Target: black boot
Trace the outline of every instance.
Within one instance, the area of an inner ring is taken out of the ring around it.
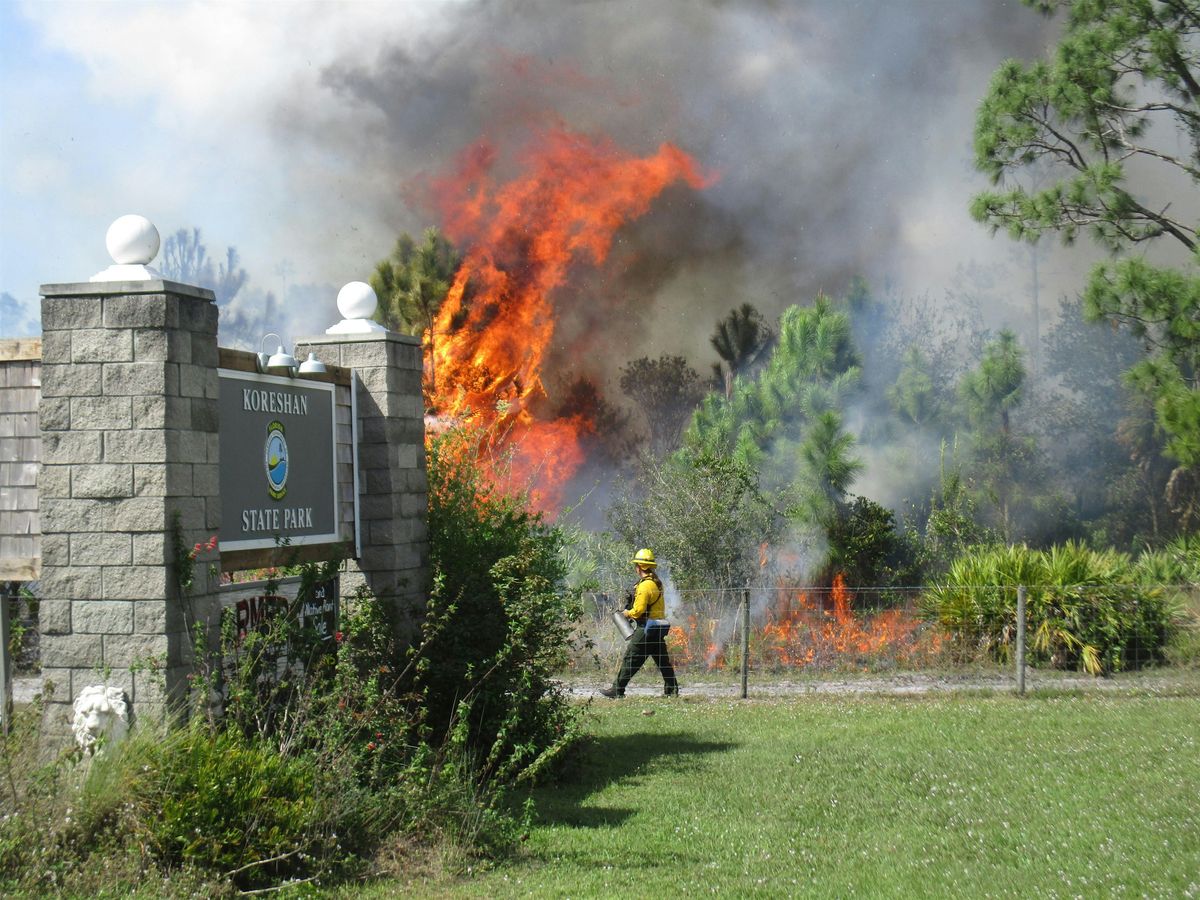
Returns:
[[[679,696],[680,688],[678,681],[664,687],[664,696]]]
[[[618,699],[624,697],[624,692],[618,692],[616,688],[612,687],[604,688],[599,690],[599,694],[610,699]]]

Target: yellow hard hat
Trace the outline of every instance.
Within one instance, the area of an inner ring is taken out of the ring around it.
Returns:
[[[634,565],[652,568],[657,565],[654,553],[649,548],[645,548],[638,551],[631,560]]]

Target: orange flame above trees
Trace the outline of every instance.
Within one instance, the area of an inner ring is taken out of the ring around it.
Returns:
[[[549,132],[522,156],[522,175],[500,183],[494,175],[498,156],[491,146],[482,142],[463,155],[455,172],[434,185],[446,235],[465,251],[463,261],[426,342],[426,381],[430,403],[438,415],[455,418],[471,415],[501,436],[497,452],[512,451],[507,487],[520,489],[531,485],[534,506],[547,511],[559,507],[562,489],[584,460],[580,439],[595,430],[595,424],[582,412],[554,419],[539,418],[538,402],[547,399],[541,371],[556,325],[555,295],[568,281],[572,266],[580,261],[603,264],[619,227],[646,212],[651,202],[669,185],[681,180],[697,189],[708,183],[695,161],[673,145],[663,144],[653,156],[638,159],[609,143],[558,129]]]

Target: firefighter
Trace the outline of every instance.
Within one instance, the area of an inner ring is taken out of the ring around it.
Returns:
[[[612,686],[601,690],[601,695],[610,698],[623,697],[628,683],[641,668],[647,658],[653,658],[664,680],[664,696],[678,696],[679,687],[665,642],[670,626],[666,618],[662,584],[655,571],[657,564],[654,554],[650,549],[640,549],[631,560],[638,574],[638,582],[627,603],[624,615],[636,625],[634,633],[628,640],[625,654],[620,669]]]

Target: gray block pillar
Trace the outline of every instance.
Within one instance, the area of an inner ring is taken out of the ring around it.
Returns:
[[[312,351],[323,363],[355,370],[359,442],[360,557],[341,587],[345,595],[364,581],[376,596],[393,601],[400,627],[411,637],[428,595],[430,577],[427,520],[427,489],[424,442],[424,411],[421,387],[422,359],[420,342],[415,337],[380,331],[297,339],[295,356],[301,359]]]
[[[55,685],[47,725],[68,734],[72,701],[86,684],[106,683],[126,690],[136,717],[161,715],[170,703],[183,700],[192,661],[191,621],[207,621],[218,600],[205,556],[196,566],[191,594],[182,597],[171,532],[177,519],[187,548],[215,533],[220,521],[218,439],[217,312],[212,291],[154,279],[43,285],[42,289],[43,391],[40,412],[43,459],[39,482],[39,509],[43,535],[40,627],[44,680]]]

